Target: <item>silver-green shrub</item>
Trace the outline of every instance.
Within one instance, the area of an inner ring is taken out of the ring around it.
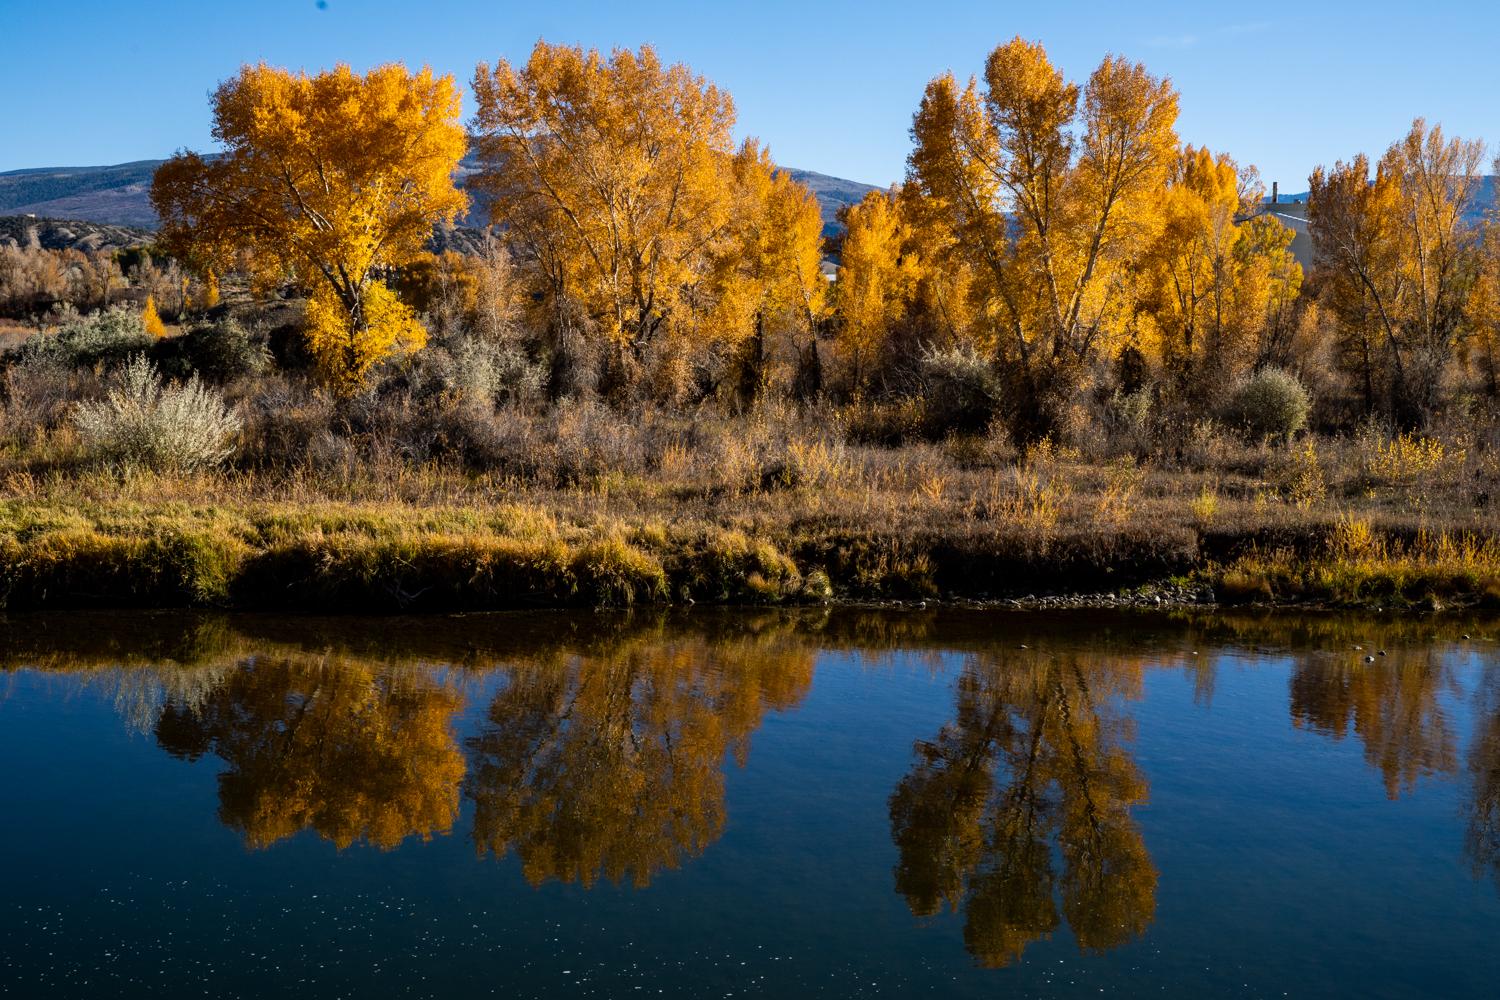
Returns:
[[[187,471],[215,466],[231,456],[241,426],[238,418],[226,407],[220,395],[200,382],[196,375],[183,384],[164,384],[156,369],[144,355],[135,356],[113,375],[106,399],[76,404],[72,419],[84,443],[96,458],[130,468]]]
[[[992,362],[972,347],[966,345],[944,349],[926,348],[920,356],[918,370],[921,381],[925,420],[932,432],[984,430],[998,413],[1002,400],[1002,389]]]
[[[492,403],[499,401],[526,402],[540,397],[546,386],[546,372],[541,366],[531,361],[518,345],[466,338],[454,348],[451,379],[454,387],[469,398]]]
[[[1226,411],[1227,422],[1244,429],[1254,436],[1287,438],[1304,427],[1310,408],[1308,392],[1294,375],[1277,368],[1265,368],[1244,379],[1233,392]]]
[[[139,310],[117,306],[68,321],[55,332],[38,334],[26,341],[20,352],[23,363],[52,363],[70,367],[92,367],[101,363],[108,365],[119,361],[134,353],[150,349],[155,339],[146,331]]]

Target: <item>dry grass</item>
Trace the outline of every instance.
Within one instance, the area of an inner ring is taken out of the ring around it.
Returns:
[[[8,605],[217,605],[376,610],[695,601],[778,602],[838,596],[997,596],[1055,591],[1097,592],[1195,572],[1214,577],[1227,597],[1365,603],[1483,598],[1494,591],[1494,516],[1474,496],[1486,484],[1460,474],[1436,484],[1420,506],[1369,491],[1360,450],[1334,441],[1259,454],[1248,448],[1209,469],[1155,462],[1098,462],[1046,447],[997,466],[955,461],[953,449],[925,444],[886,449],[831,440],[819,415],[764,411],[742,421],[650,415],[629,420],[601,409],[586,421],[538,415],[520,434],[524,453],[491,469],[431,456],[417,462],[372,437],[337,436],[326,455],[276,468],[231,468],[193,474],[119,473],[85,464],[64,430],[30,447],[14,441],[0,456],[0,592]],[[565,472],[533,470],[568,455]]]
[[[1018,451],[1002,428],[938,439],[910,431],[924,426],[920,401],[798,405],[772,398],[739,417],[708,403],[688,410],[633,402],[617,410],[597,400],[477,402],[416,363],[361,399],[338,405],[294,374],[240,376],[222,387],[244,427],[235,456],[219,470],[177,473],[116,471],[93,463],[68,418],[80,402],[101,397],[105,380],[95,370],[13,366],[6,372],[0,423],[0,596],[12,606],[68,604],[291,606],[365,610],[698,601],[786,602],[827,597],[980,596],[1106,591],[1193,572],[1216,579],[1232,597],[1374,601],[1486,597],[1490,539],[1500,536],[1490,497],[1500,496],[1500,425],[1470,420],[1451,433],[1399,438],[1368,428],[1356,434],[1248,444],[1202,419],[1153,443],[1141,430],[1084,437],[1075,448],[1045,440]],[[1351,523],[1368,534],[1358,557],[1349,546]]]

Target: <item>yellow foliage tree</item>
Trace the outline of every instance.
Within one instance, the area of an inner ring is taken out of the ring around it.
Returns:
[[[504,227],[551,322],[577,307],[617,349],[638,355],[662,333],[733,344],[758,331],[773,317],[816,314],[822,292],[814,277],[818,250],[813,200],[803,188],[777,170],[755,142],[735,151],[731,137],[734,113],[731,97],[682,65],[664,66],[650,47],[609,54],[538,42],[524,66],[479,64],[472,84],[479,104],[472,126],[485,169],[473,184],[492,195],[492,219]]]
[[[493,194],[492,215],[534,256],[549,299],[575,299],[606,334],[624,346],[637,346],[655,334],[684,303],[684,294],[702,275],[705,253],[728,221],[733,106],[729,96],[680,65],[664,66],[649,45],[636,53],[617,49],[606,59],[595,51],[538,42],[525,66],[479,64],[473,82],[478,108],[472,123],[478,150],[488,166],[475,183]]]
[[[1358,383],[1368,409],[1384,409],[1401,424],[1419,423],[1436,405],[1439,388],[1465,326],[1465,305],[1478,265],[1478,229],[1465,218],[1476,194],[1483,148],[1479,142],[1445,138],[1441,128],[1416,119],[1406,137],[1390,147],[1377,166],[1372,182],[1368,160],[1362,154],[1329,170],[1318,167],[1310,178],[1308,215],[1322,300],[1337,320],[1341,365]]]
[[[906,311],[913,293],[914,278],[912,261],[901,254],[909,235],[893,194],[876,190],[844,211],[843,218],[846,228],[841,250],[837,282],[840,349],[851,369],[851,379],[857,387],[863,375],[884,352],[894,325]]]
[[[726,238],[719,243],[717,287],[710,298],[719,305],[706,316],[696,337],[701,341],[716,336],[747,340],[742,358],[739,394],[742,405],[757,397],[767,376],[769,338],[811,336],[825,308],[826,282],[822,275],[822,220],[818,203],[810,191],[774,165],[767,149],[748,139],[734,159],[735,193],[734,216]]]
[[[1492,217],[1483,224],[1478,267],[1474,283],[1466,300],[1465,309],[1470,334],[1461,344],[1460,358],[1470,370],[1477,369],[1490,396],[1500,395],[1500,219]]]
[[[958,343],[987,348],[993,344],[976,326],[970,300],[972,273],[965,259],[954,251],[953,236],[936,204],[910,182],[891,192],[869,192],[861,202],[844,209],[845,230],[835,291],[839,321],[838,344],[856,389],[880,364],[928,347]]]
[[[1039,46],[1017,38],[993,50],[986,64],[983,91],[975,80],[962,87],[950,73],[930,82],[914,120],[910,175],[943,216],[954,236],[953,250],[974,267],[979,310],[995,326],[996,343],[1040,431],[1049,430],[1082,364],[1118,343],[1127,327],[1130,303],[1125,289],[1131,269],[1161,226],[1159,195],[1177,155],[1177,95],[1168,81],[1150,75],[1143,66],[1112,56],[1100,64],[1083,88],[1066,81]]]
[[[142,322],[146,333],[157,338],[166,336],[166,329],[155,304],[153,297],[148,295],[142,311]]]
[[[250,66],[219,86],[213,97],[214,137],[226,148],[221,156],[206,158],[190,152],[176,155],[156,171],[152,202],[163,221],[162,240],[169,249],[207,269],[220,268],[238,253],[246,253],[261,282],[288,276],[312,290],[308,321],[309,346],[325,378],[343,393],[360,386],[371,365],[391,351],[421,345],[424,335],[413,313],[392,296],[381,280],[387,271],[420,256],[435,223],[451,223],[466,207],[466,197],[453,185],[453,173],[467,146],[454,79],[390,63],[359,75],[346,66],[312,76],[262,65]]]
[[[1261,193],[1253,168],[1241,170],[1230,157],[1187,145],[1173,167],[1161,201],[1162,226],[1142,265],[1138,307],[1145,328],[1141,345],[1147,355],[1188,383],[1189,391],[1203,391],[1209,384],[1220,385],[1273,351],[1290,322],[1290,306],[1301,284],[1301,268],[1288,251],[1293,233],[1271,215],[1251,215]]]

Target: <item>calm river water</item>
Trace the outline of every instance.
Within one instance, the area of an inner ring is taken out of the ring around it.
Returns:
[[[341,620],[124,614],[0,619],[0,997],[1004,996],[1495,997],[1500,968],[1500,621],[1460,618],[821,610],[617,616],[540,613],[417,619]]]

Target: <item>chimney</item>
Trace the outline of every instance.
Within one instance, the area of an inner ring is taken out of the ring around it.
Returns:
[[[1278,204],[1279,200],[1278,195],[1278,182],[1273,180],[1270,201],[1273,207]]]

